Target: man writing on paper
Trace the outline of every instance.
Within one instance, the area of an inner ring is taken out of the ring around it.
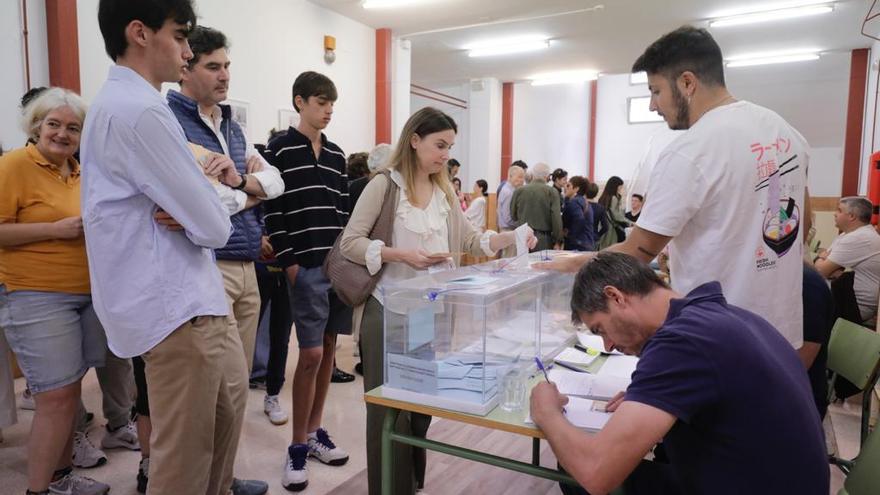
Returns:
[[[626,393],[608,403],[614,415],[595,437],[571,425],[561,409],[568,401],[552,383],[539,383],[531,393],[531,417],[545,434],[560,464],[591,494],[604,494],[623,484],[626,494],[696,494],[787,493],[826,495],[829,490],[829,476],[823,431],[804,370],[795,351],[773,326],[757,315],[727,303],[718,282],[703,283],[685,296],[670,289],[648,266],[623,253],[602,252],[576,274],[571,303],[574,322],[585,323],[604,339],[605,349],[641,356]],[[669,464],[641,460],[661,439],[666,447]],[[562,486],[564,494],[584,493],[582,489]]]

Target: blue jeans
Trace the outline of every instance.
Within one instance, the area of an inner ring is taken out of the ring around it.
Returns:
[[[35,394],[58,389],[79,381],[90,367],[104,367],[107,350],[105,333],[93,309],[90,295],[24,290],[8,292],[5,286],[0,283],[0,326],[4,329],[9,346],[14,352],[31,391]]]

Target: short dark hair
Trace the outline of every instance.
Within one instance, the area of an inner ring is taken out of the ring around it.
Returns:
[[[635,194],[635,193],[631,195],[631,197],[636,198],[641,202],[644,202],[644,196],[640,194]]]
[[[476,184],[481,188],[483,197],[484,196],[488,196],[488,186],[487,181],[483,180],[484,179],[480,179],[476,181]]]
[[[295,111],[299,114],[300,110],[296,105],[295,100],[298,95],[305,100],[311,97],[321,97],[334,103],[338,98],[338,94],[335,84],[325,75],[312,71],[307,71],[299,74],[292,86],[292,100]]]
[[[554,180],[554,181],[568,176],[568,172],[565,170],[560,168],[556,168],[551,174],[551,179]]]
[[[188,62],[188,66],[191,70],[197,63],[202,55],[208,55],[218,49],[229,49],[227,37],[220,31],[209,27],[201,26],[197,26],[192,29],[188,35],[188,40],[193,56]]]
[[[569,179],[569,183],[572,187],[577,189],[576,195],[586,195],[589,184],[589,181],[585,178],[581,176],[574,176]]]
[[[191,0],[100,0],[98,11],[98,22],[104,41],[106,51],[112,60],[116,61],[118,57],[123,56],[128,46],[125,35],[125,29],[133,20],[138,20],[153,31],[158,31],[166,21],[170,19],[191,29],[196,25],[196,14]]]
[[[627,254],[607,251],[602,251],[580,269],[575,278],[573,286],[571,300],[572,322],[576,324],[581,323],[579,312],[592,313],[608,311],[608,304],[604,289],[609,286],[613,287],[625,294],[630,295],[644,296],[659,288],[668,288],[667,284],[646,264]]]
[[[678,78],[683,72],[688,71],[693,73],[703,82],[710,85],[724,86],[723,56],[719,46],[707,30],[690,26],[683,26],[666,34],[650,45],[632,66],[632,72],[646,72],[651,75],[660,74],[672,81]]]
[[[370,173],[367,160],[369,154],[366,152],[351,153],[347,159],[347,164],[346,168],[349,181],[355,180],[361,177],[367,176]]]
[[[588,186],[587,187],[587,191],[586,195],[588,199],[593,199],[597,196],[599,192],[599,188],[597,183],[593,182],[590,182]]]
[[[461,168],[461,165],[459,161],[453,158],[450,158],[447,162],[447,166],[450,172],[452,168],[457,167]]]
[[[38,87],[34,87],[28,90],[21,98],[20,102],[20,106],[22,110],[32,101],[38,96],[48,89],[47,87],[40,86]]]
[[[524,171],[528,169],[528,165],[525,162],[521,160],[516,160],[510,165],[513,166],[517,166],[523,169]]]

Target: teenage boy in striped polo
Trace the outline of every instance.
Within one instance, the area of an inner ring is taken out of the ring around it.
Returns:
[[[334,445],[321,423],[323,410],[332,373],[337,333],[351,333],[351,309],[340,301],[322,270],[324,259],[348,220],[348,191],[345,153],[322,133],[331,119],[337,95],[336,87],[330,79],[316,72],[304,72],[296,78],[292,89],[293,104],[300,117],[300,124],[267,143],[267,153],[270,163],[280,170],[285,184],[285,191],[279,198],[266,202],[265,224],[278,261],[285,268],[290,286],[291,308],[300,349],[292,387],[293,408],[292,421],[292,440],[288,450],[282,481],[286,489],[293,491],[304,490],[308,483],[307,457],[311,456],[326,464],[338,466],[347,463],[348,454]]]

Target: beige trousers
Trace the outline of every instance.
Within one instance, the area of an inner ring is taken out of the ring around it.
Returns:
[[[249,261],[217,260],[217,265],[223,277],[227,300],[230,306],[229,325],[239,334],[246,360],[248,373],[252,370],[256,336],[259,320],[260,303],[261,303],[254,263]]]
[[[226,317],[201,316],[183,325],[143,356],[149,393],[152,425],[150,478],[147,495],[187,494],[228,495],[233,479],[233,467],[246,406],[248,373],[239,335],[228,323]]]

